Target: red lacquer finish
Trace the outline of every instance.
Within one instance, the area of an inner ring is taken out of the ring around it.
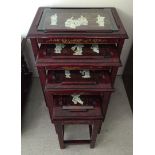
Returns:
[[[100,133],[101,125],[105,118],[111,94],[114,90],[114,83],[118,69],[121,65],[120,56],[124,41],[124,40],[128,38],[127,34],[119,17],[115,8],[97,8],[101,14],[104,9],[111,13],[112,17],[110,15],[111,23],[115,22],[108,30],[108,31],[104,30],[95,23],[94,24],[93,30],[86,30],[86,27],[80,27],[76,30],[72,30],[68,28],[54,30],[50,24],[51,30],[41,30],[37,28],[40,26],[45,27],[39,23],[44,19],[45,9],[54,9],[61,13],[61,8],[54,8],[40,7],[37,12],[28,34],[27,38],[30,39],[39,75],[40,80],[46,103],[50,115],[51,121],[55,126],[56,131],[59,140],[60,148],[64,148],[68,144],[80,144],[89,143],[92,149],[95,145],[97,134]],[[89,124],[90,140],[64,140],[64,126],[67,124]],[[83,55],[74,55],[72,48],[76,44],[83,44]],[[79,94],[84,102],[84,106],[78,103],[74,106],[71,95],[74,94]],[[90,78],[82,78],[80,70],[90,70]],[[56,44],[64,44],[65,46],[60,53],[54,53]],[[68,14],[75,11],[76,12],[80,12],[80,8],[63,8]],[[99,53],[93,53],[91,46],[95,44],[99,46]],[[87,17],[87,12],[94,12],[94,8],[83,8],[82,10]],[[71,78],[65,78],[65,70],[70,70]],[[62,21],[58,21],[58,22],[62,28],[64,24]],[[109,30],[113,26],[116,30],[109,31]],[[47,24],[47,22],[48,17],[43,24]],[[67,18],[65,13],[64,18]],[[73,14],[77,17],[76,13]],[[59,18],[63,20],[63,17]]]

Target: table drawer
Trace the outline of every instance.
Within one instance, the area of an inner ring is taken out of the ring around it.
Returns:
[[[53,44],[45,44],[41,46],[37,56],[37,63],[64,63],[62,64],[69,63],[73,63],[73,64],[77,62],[78,63],[111,63],[119,63],[120,61],[118,52],[116,47],[114,44],[110,45],[97,45],[99,44],[90,45],[86,44],[86,45],[81,44],[71,45],[72,44],[67,45]]]
[[[88,70],[70,70],[72,71],[66,70],[67,71],[63,70],[54,71],[50,70],[47,72],[46,89],[55,90],[55,89],[60,90],[64,89],[68,90],[77,89],[77,90],[88,89],[95,90],[95,89],[103,91],[106,90],[111,90],[112,88],[111,83],[111,79],[109,74],[108,71],[104,71]]]
[[[100,96],[90,96],[82,95],[79,97],[80,99],[83,103],[82,105],[78,103],[76,104],[74,104],[74,98],[70,95],[63,95],[61,96],[54,96],[53,99],[54,103],[53,108],[53,120],[56,116],[57,119],[68,119],[72,118],[77,119],[81,118],[82,119],[90,119],[95,116],[96,117],[102,117],[101,109],[102,99]]]

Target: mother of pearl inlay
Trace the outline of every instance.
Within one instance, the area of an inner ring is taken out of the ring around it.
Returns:
[[[57,14],[55,14],[50,17],[51,18],[51,22],[50,25],[57,25]]]
[[[84,70],[79,72],[82,74],[82,78],[90,78],[90,71],[88,70]]]
[[[99,48],[98,44],[92,44],[91,49],[94,51],[92,52],[99,53]]]
[[[85,46],[81,44],[77,44],[71,48],[74,52],[73,55],[83,55],[82,52],[83,52],[82,48]]]
[[[61,53],[62,49],[66,46],[63,44],[56,44],[56,46],[54,52],[55,53]]]
[[[75,104],[79,103],[83,105],[83,101],[80,99],[80,95],[78,95],[72,94],[74,95],[70,95],[73,97],[72,102]]]
[[[82,16],[79,17],[81,18],[75,19],[73,18],[75,17],[72,17],[66,20],[65,25],[67,27],[75,29],[77,26],[86,25],[88,25],[88,19],[87,21],[86,17]]]
[[[98,15],[97,18],[96,24],[97,22],[99,26],[104,26],[105,24],[104,19],[105,21],[105,17]]]

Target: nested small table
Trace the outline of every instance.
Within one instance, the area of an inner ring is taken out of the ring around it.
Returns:
[[[40,7],[37,12],[33,22],[31,26],[27,37],[31,42],[38,72],[47,107],[52,121],[55,125],[61,148],[64,148],[64,143],[68,143],[73,142],[72,140],[67,142],[63,140],[63,126],[66,124],[78,124],[80,123],[89,124],[91,139],[86,141],[75,141],[73,143],[89,142],[92,148],[94,147],[97,134],[100,130],[101,124],[104,120],[108,106],[111,94],[114,90],[114,83],[118,69],[121,65],[120,56],[124,42],[124,40],[128,38],[127,34],[119,17],[115,8],[108,7],[106,8],[60,8]],[[77,95],[77,102],[70,96]],[[96,95],[98,99],[102,100],[96,102]],[[94,126],[92,130],[92,125]]]
[[[102,125],[103,115],[101,111],[101,104],[102,98],[101,100],[100,96],[93,96],[95,97],[90,96],[88,100],[88,98],[87,96],[83,97],[84,102],[85,100],[86,105],[84,106],[78,106],[72,105],[71,101],[71,97],[65,96],[55,96],[54,99],[54,105],[53,109],[52,122],[54,123],[55,127],[58,136],[60,147],[60,148],[64,148],[65,146],[65,144],[81,144],[90,143],[90,147],[93,148],[94,148],[98,132],[99,133],[100,133],[101,125]],[[73,124],[71,125],[78,124],[85,124],[89,125],[90,139],[91,140],[64,140],[64,125],[68,125],[69,124]]]

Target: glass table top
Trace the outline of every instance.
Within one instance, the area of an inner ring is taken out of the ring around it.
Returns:
[[[115,20],[111,11],[112,10],[108,8],[100,9],[75,9],[70,9],[65,8],[61,9],[57,8],[56,9],[50,8],[45,8],[41,17],[37,30],[40,31],[105,31],[110,32],[117,31],[119,30],[116,24]]]

